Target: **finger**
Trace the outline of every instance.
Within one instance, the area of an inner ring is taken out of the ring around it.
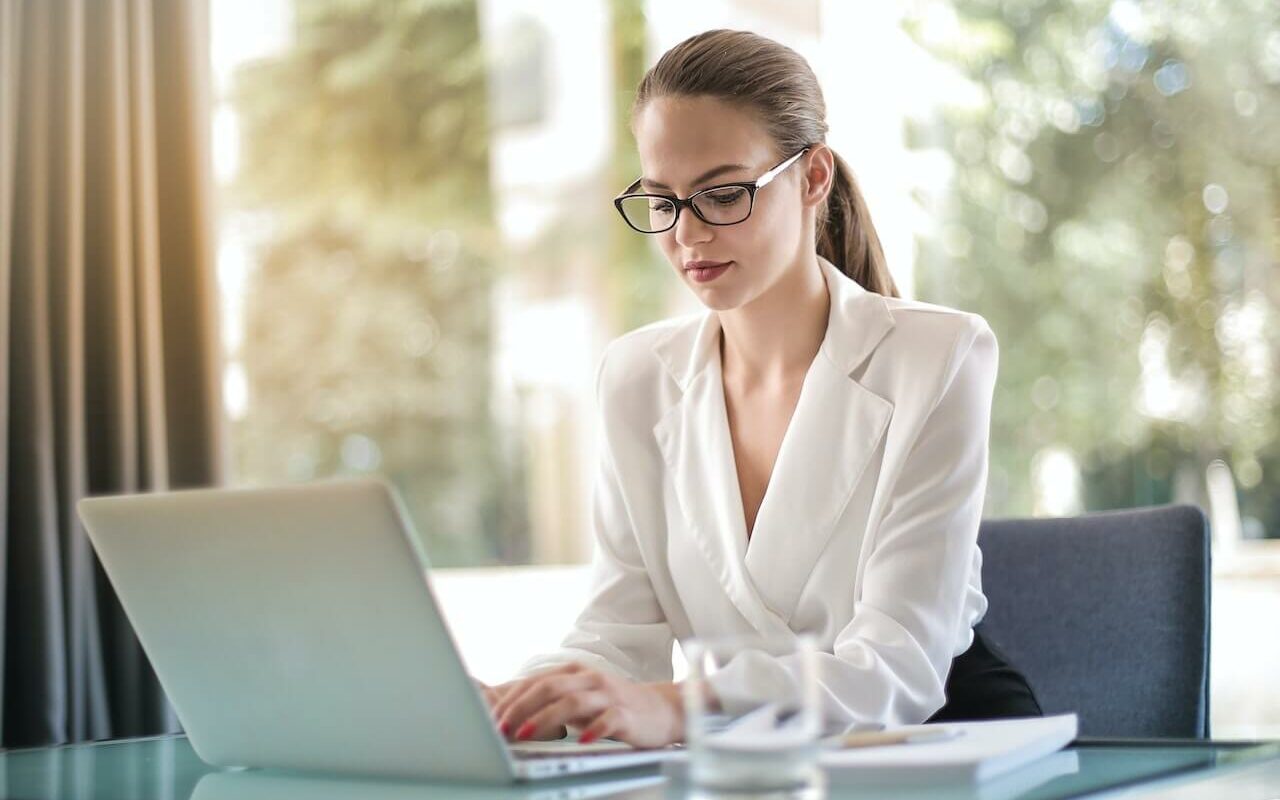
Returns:
[[[529,714],[536,710],[546,699],[540,700],[549,690],[546,685],[546,681],[562,681],[575,676],[590,678],[591,673],[582,669],[580,665],[569,664],[547,670],[521,680],[509,682],[501,687],[503,691],[492,709],[492,717],[504,735],[508,735]],[[535,703],[534,708],[521,712],[520,720],[505,719],[510,715],[512,707],[518,703]],[[503,729],[504,719],[508,727]]]
[[[536,685],[541,678],[541,675],[506,683],[505,690],[501,692],[493,709],[494,718],[499,719],[506,711],[514,700]]]
[[[509,682],[490,687],[487,687],[486,695],[492,698],[494,704],[501,701],[513,688],[517,686],[521,682]]]
[[[527,692],[536,688],[544,678],[539,674],[531,677],[511,682],[501,694],[493,709],[494,720],[500,719],[507,711],[513,702]]]
[[[486,696],[490,698],[491,706],[496,707],[499,702],[514,688],[522,683],[522,681],[511,681],[489,687]]]
[[[507,736],[519,729],[531,716],[546,706],[571,693],[595,688],[591,675],[579,674],[551,676],[534,681],[529,685],[503,698],[499,705],[500,711],[495,710],[495,718],[501,731]]]
[[[508,696],[499,704],[502,709],[500,716],[495,718],[505,731],[515,731],[531,717],[542,709],[573,692],[589,690],[595,687],[589,676],[572,675],[550,677],[528,687],[516,696]]]
[[[494,709],[495,720],[510,707],[511,702],[543,680],[559,676],[575,674],[582,671],[581,666],[576,664],[565,664],[542,671],[528,677],[507,682],[496,687],[498,694],[499,701]],[[503,703],[504,698],[509,702]]]
[[[515,736],[516,740],[555,738],[563,737],[565,725],[581,723],[592,718],[608,705],[608,698],[604,693],[596,691],[579,691],[562,697],[542,708],[527,719],[516,731]]]
[[[494,694],[494,688],[489,686],[481,681],[473,678],[473,683],[487,704],[491,705]]]
[[[615,708],[606,708],[592,719],[581,730],[578,741],[584,745],[598,739],[609,737],[620,738],[620,732],[621,713]]]

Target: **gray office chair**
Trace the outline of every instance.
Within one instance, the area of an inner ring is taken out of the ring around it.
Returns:
[[[1078,712],[1081,737],[1209,737],[1210,543],[1208,521],[1199,507],[1178,505],[1089,514],[1071,518],[984,520],[978,538],[984,556],[983,587],[991,605],[982,626],[985,635],[1026,677],[1046,713]]]

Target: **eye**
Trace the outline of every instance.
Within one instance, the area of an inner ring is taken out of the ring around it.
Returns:
[[[725,206],[733,205],[745,199],[747,193],[746,189],[739,187],[726,187],[721,189],[712,190],[705,195],[710,201],[718,205]]]
[[[648,206],[651,213],[671,213],[673,206],[670,202],[662,199],[654,198],[650,198]]]

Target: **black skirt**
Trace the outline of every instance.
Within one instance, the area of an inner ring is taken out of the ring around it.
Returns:
[[[1041,707],[1026,679],[1010,664],[1003,654],[985,639],[980,624],[974,628],[973,642],[965,652],[954,658],[945,684],[946,702],[927,722],[966,721],[1044,715]]]

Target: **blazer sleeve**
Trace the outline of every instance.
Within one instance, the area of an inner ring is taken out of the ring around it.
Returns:
[[[897,477],[877,528],[873,532],[852,619],[836,636],[832,653],[819,653],[820,691],[828,726],[837,729],[861,723],[914,724],[922,722],[945,703],[944,685],[965,618],[966,599],[987,482],[990,415],[998,362],[997,340],[983,319],[974,315],[953,344],[937,402],[922,424]],[[735,659],[711,682],[730,708],[759,681],[788,677],[778,673],[797,666],[793,658],[747,653]]]
[[[601,411],[600,456],[592,497],[592,523],[594,542],[589,599],[557,651],[534,657],[520,667],[514,677],[523,677],[563,663],[576,662],[642,682],[671,681],[674,636],[652,586],[620,486],[620,477],[610,441],[609,394],[605,387],[610,347],[602,357],[596,379],[597,402]]]

